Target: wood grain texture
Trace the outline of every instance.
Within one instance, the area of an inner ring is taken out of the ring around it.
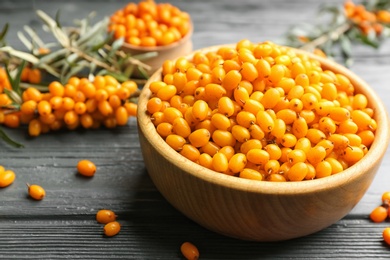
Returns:
[[[183,241],[193,241],[199,248],[202,259],[389,259],[390,249],[382,243],[381,232],[389,223],[373,224],[368,219],[369,212],[379,203],[382,192],[390,189],[390,165],[388,152],[371,187],[357,206],[342,220],[321,232],[302,238],[279,243],[251,243],[225,237],[206,230],[185,217],[168,204],[157,191],[147,174],[143,162],[138,140],[136,123],[133,119],[128,126],[110,130],[62,132],[43,135],[35,139],[27,137],[25,128],[6,131],[15,139],[25,144],[25,149],[14,149],[0,142],[0,164],[15,170],[18,178],[13,185],[0,191],[0,258],[11,259],[182,259],[178,248]],[[287,1],[243,0],[189,1],[172,0],[171,3],[190,13],[194,23],[193,45],[195,49],[221,44],[232,43],[244,38],[254,41],[277,40],[294,24],[314,19],[321,2],[313,0]],[[23,48],[15,34],[27,23],[50,40],[49,36],[40,30],[40,23],[32,10],[41,9],[53,16],[59,8],[64,25],[68,25],[75,19],[84,17],[94,9],[97,13],[96,20],[111,13],[126,4],[125,0],[95,1],[82,0],[56,1],[42,1],[2,0],[0,4],[1,28],[7,21],[11,26],[7,41],[17,48]],[[355,62],[351,69],[371,85],[381,97],[386,107],[390,110],[390,42],[388,41],[377,50],[362,46],[353,46]],[[109,239],[102,237],[102,227],[94,221],[94,215],[99,208],[110,208],[117,213],[122,224],[122,232],[117,236]],[[76,162],[82,158],[89,158],[97,163],[99,171],[93,179],[80,178],[75,171]],[[45,200],[38,202],[27,199],[25,182],[41,184],[48,192]],[[326,4],[343,4],[343,0],[330,0]]]

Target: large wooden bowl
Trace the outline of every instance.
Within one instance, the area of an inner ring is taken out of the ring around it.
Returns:
[[[329,60],[307,53],[311,58],[319,60],[324,68],[347,76],[357,91],[366,95],[369,101],[369,105],[375,110],[375,118],[378,124],[375,139],[369,151],[361,161],[342,172],[325,178],[298,182],[289,182],[279,183],[254,181],[221,174],[205,168],[183,157],[166,144],[158,134],[146,111],[146,104],[151,94],[149,87],[150,82],[161,80],[161,70],[156,72],[145,86],[139,98],[138,113],[138,122],[140,142],[147,171],[158,190],[175,208],[194,221],[206,228],[224,235],[245,240],[262,241],[280,241],[304,236],[326,228],[344,217],[359,201],[369,187],[379,167],[389,142],[389,124],[388,117],[383,104],[374,91],[359,77],[344,67]],[[222,46],[215,46],[202,51],[213,51]]]

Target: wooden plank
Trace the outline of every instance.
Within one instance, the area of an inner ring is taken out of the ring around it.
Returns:
[[[183,259],[178,249],[183,241],[193,241],[199,248],[203,259],[325,259],[329,258],[344,259],[385,259],[389,257],[390,248],[382,243],[381,232],[388,223],[374,224],[368,220],[368,213],[380,203],[380,195],[389,188],[390,178],[389,150],[375,179],[367,193],[349,215],[330,227],[316,234],[302,238],[278,243],[258,243],[241,241],[216,234],[201,227],[185,217],[168,204],[155,188],[145,170],[139,146],[135,118],[128,125],[112,130],[102,129],[90,131],[64,131],[46,134],[36,138],[28,137],[25,128],[6,130],[12,137],[26,145],[25,149],[14,149],[0,142],[0,164],[12,169],[17,173],[17,179],[11,187],[0,190],[0,258],[11,259],[43,258],[48,259]],[[233,43],[245,37],[253,41],[279,40],[292,24],[314,20],[321,2],[309,0],[289,1],[285,0],[265,1],[251,0],[199,1],[188,1],[172,0],[171,3],[190,13],[195,26],[193,38],[194,49],[220,44]],[[71,25],[73,19],[86,17],[93,9],[97,11],[97,19],[110,14],[128,2],[124,0],[112,1],[34,1],[6,0],[0,2],[1,27],[8,21],[11,25],[8,40],[15,48],[23,47],[14,34],[27,24],[43,34],[38,19],[31,10],[41,9],[53,16],[59,8],[64,25]],[[390,45],[388,41],[377,51],[363,46],[354,46],[355,63],[351,69],[365,80],[378,92],[388,109],[390,109],[390,94],[388,90],[390,79]],[[102,237],[102,225],[95,223],[94,214],[100,208],[110,208],[116,212],[123,228],[118,236],[111,238]],[[92,159],[98,166],[98,172],[93,179],[83,178],[76,174],[75,165],[80,158]],[[27,198],[25,182],[41,184],[48,191],[45,200],[37,202]],[[342,4],[344,0],[330,0],[327,4]],[[45,33],[44,40],[51,38]]]

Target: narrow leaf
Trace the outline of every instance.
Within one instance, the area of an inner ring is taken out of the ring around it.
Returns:
[[[340,38],[340,44],[342,51],[346,57],[350,57],[352,54],[352,46],[349,38],[343,35],[341,35]]]
[[[22,148],[25,147],[21,144],[13,140],[9,137],[8,136],[2,129],[0,126],[0,138],[10,145],[15,147],[18,148]]]
[[[148,52],[144,53],[131,56],[133,58],[139,60],[144,60],[154,57],[158,56],[158,53],[156,52]]]
[[[19,32],[17,32],[17,35],[19,39],[25,46],[29,51],[32,51],[33,49],[33,44],[25,37],[23,33]]]
[[[28,33],[31,38],[37,45],[41,47],[46,45],[44,43],[41,39],[32,28],[28,26],[24,26],[24,30]]]
[[[106,19],[103,20],[97,23],[91,28],[83,34],[84,33],[80,33],[81,37],[80,38],[77,42],[78,45],[80,46],[88,42],[89,40],[94,38],[95,37],[100,36],[99,33],[99,31],[105,31],[107,27],[108,23],[108,20]]]
[[[60,58],[61,58],[66,55],[69,51],[66,49],[59,49],[59,50],[52,52],[49,53],[40,58],[40,63],[45,63],[49,64],[54,61]]]
[[[1,32],[0,33],[0,41],[4,39],[7,33],[9,28],[9,24],[7,23],[6,23],[3,28]]]
[[[21,98],[22,92],[20,88],[20,85],[21,77],[23,70],[24,69],[26,65],[26,61],[23,60],[21,64],[18,68],[17,73],[14,79],[14,86],[12,86],[13,89]],[[19,105],[22,102],[21,99]]]
[[[8,53],[11,55],[19,58],[29,62],[33,64],[37,64],[39,61],[40,60],[33,55],[25,52],[19,51],[16,50],[9,46],[5,46],[5,47],[0,48],[0,51],[3,51]]]

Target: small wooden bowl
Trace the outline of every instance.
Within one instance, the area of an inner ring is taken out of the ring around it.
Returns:
[[[171,44],[164,46],[148,47],[136,46],[124,43],[122,47],[122,50],[129,54],[134,55],[156,52],[157,55],[140,61],[151,67],[147,72],[150,77],[155,71],[160,68],[165,60],[171,60],[175,59],[179,57],[188,55],[192,52],[193,48],[192,40],[193,26],[191,25],[189,32],[180,40]]]
[[[366,95],[369,101],[369,105],[375,110],[375,118],[378,124],[375,139],[369,151],[361,161],[342,172],[325,178],[298,182],[289,182],[279,183],[254,181],[221,174],[205,168],[185,158],[172,149],[158,134],[146,111],[146,104],[151,94],[149,87],[150,83],[161,79],[161,70],[157,71],[146,84],[139,98],[138,109],[138,123],[141,148],[148,173],[159,191],[175,208],[194,221],[206,228],[224,235],[245,240],[260,241],[280,241],[304,236],[321,230],[333,224],[348,214],[353,207],[357,204],[369,187],[379,167],[389,142],[389,120],[384,106],[374,91],[359,77],[344,67],[326,59],[307,53],[313,59],[319,60],[324,68],[347,76],[357,91]],[[203,51],[216,51],[220,46],[203,49]]]

